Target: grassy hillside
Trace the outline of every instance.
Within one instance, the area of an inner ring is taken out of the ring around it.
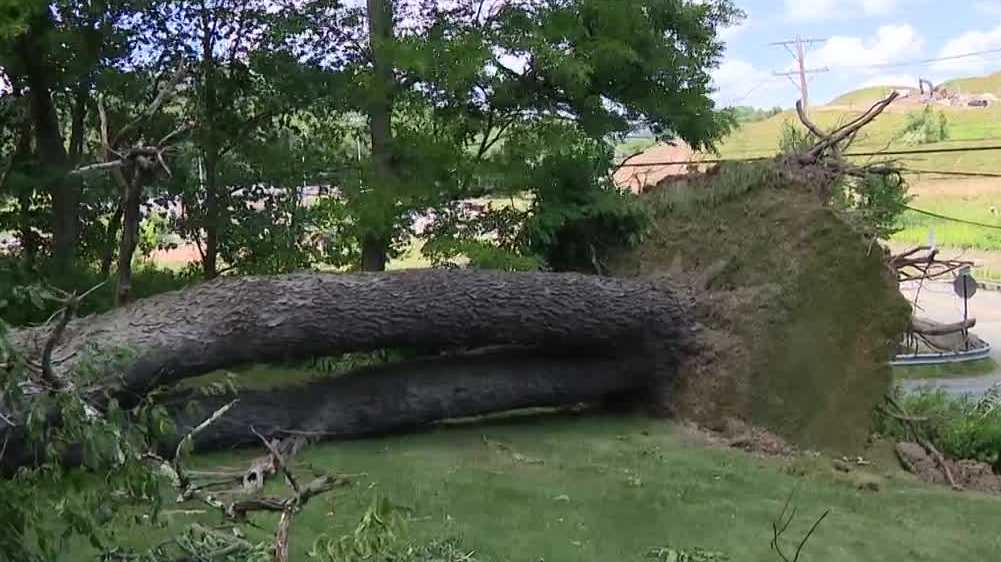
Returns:
[[[907,111],[899,110],[889,111],[881,115],[862,132],[852,150],[857,151],[906,150],[922,149],[972,147],[1001,144],[1001,104],[985,109],[943,108],[949,122],[950,141],[916,146],[903,143],[897,138],[906,120]],[[771,155],[777,152],[783,126],[788,122],[799,124],[794,112],[788,111],[763,121],[746,124],[725,139],[720,148],[723,157],[734,158]],[[996,152],[972,152],[922,155],[905,158],[902,163],[907,166],[926,170],[992,172],[1001,171],[1001,160]],[[820,108],[811,112],[811,118],[821,127],[832,128],[859,115],[862,111],[832,110]]]
[[[860,89],[846,93],[832,100],[829,105],[859,105],[873,102],[873,101],[884,98],[893,90],[907,86],[892,87],[890,86],[876,86]]]
[[[990,93],[1001,97],[1001,71],[993,74],[981,77],[975,77],[956,79],[945,82],[944,86],[951,90],[957,90],[966,93]]]
[[[865,456],[874,465],[850,474],[833,471],[830,459],[806,455],[789,459],[767,459],[708,445],[690,430],[648,418],[566,416],[512,419],[406,436],[309,447],[297,460],[324,469],[357,474],[355,486],[309,503],[292,527],[292,560],[307,561],[312,542],[323,533],[335,538],[351,531],[374,494],[381,493],[410,509],[409,538],[418,542],[437,537],[457,537],[479,562],[639,562],[652,559],[648,553],[656,547],[699,548],[721,552],[738,562],[774,562],[779,559],[770,549],[771,525],[789,494],[795,491],[796,516],[786,536],[790,552],[824,510],[832,511],[804,548],[802,560],[849,562],[896,562],[902,560],[957,560],[977,562],[996,560],[1001,544],[997,529],[1001,500],[922,484],[896,468],[897,463],[889,449],[873,449]],[[155,544],[191,517],[175,513],[200,506],[166,506],[164,514],[169,527],[130,535],[135,544]],[[256,451],[198,457],[200,467],[245,466]],[[269,540],[277,517],[255,516],[260,529],[246,528],[251,540]],[[92,550],[84,544],[73,553],[74,561],[95,560]],[[208,524],[219,520],[212,512],[193,516]]]

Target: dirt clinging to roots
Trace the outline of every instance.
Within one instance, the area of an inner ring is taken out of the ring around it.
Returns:
[[[618,275],[686,279],[697,305],[700,325],[696,355],[683,365],[669,403],[677,415],[710,426],[730,417],[763,426],[803,448],[850,452],[861,451],[870,433],[873,409],[891,387],[892,377],[887,363],[911,312],[883,264],[884,254],[880,245],[869,243],[833,210],[825,206],[814,189],[788,180],[763,165],[721,170],[664,185],[645,197],[655,216],[653,232],[641,246],[616,260],[612,268]]]

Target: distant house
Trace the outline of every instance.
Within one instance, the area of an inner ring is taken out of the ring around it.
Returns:
[[[692,167],[687,164],[664,164],[678,162],[687,162],[695,159],[696,154],[684,141],[676,140],[669,144],[658,144],[645,151],[627,159],[614,174],[615,184],[621,189],[627,189],[637,194],[642,193],[656,186],[669,176],[687,175]]]

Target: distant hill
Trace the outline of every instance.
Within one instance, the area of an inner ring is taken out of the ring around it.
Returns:
[[[891,91],[905,89],[917,92],[917,88],[906,86],[874,86],[851,91],[840,96],[831,101],[828,105],[837,105],[846,106],[859,105],[871,103],[888,96]]]
[[[950,90],[956,90],[965,93],[990,93],[995,95],[1001,97],[1001,71],[987,76],[956,79],[945,82],[943,85]]]
[[[966,94],[982,94],[989,93],[1001,98],[1001,71],[985,76],[961,78],[949,80],[939,85],[949,90]],[[850,106],[867,104],[886,97],[893,90],[906,89],[916,93],[920,90],[912,85],[887,85],[863,88],[846,93],[832,100],[828,105],[843,106]]]

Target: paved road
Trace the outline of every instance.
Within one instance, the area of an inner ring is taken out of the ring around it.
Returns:
[[[902,287],[901,292],[912,302],[918,293],[917,312],[919,316],[942,322],[957,322],[963,319],[963,303],[954,293],[950,283],[926,283],[919,293],[916,284],[908,284]],[[977,326],[971,331],[992,345],[991,356],[1001,366],[1001,292],[980,290],[969,302],[969,316],[977,320]],[[985,376],[963,378],[931,379],[919,381],[906,381],[903,387],[908,390],[929,386],[943,389],[953,394],[982,395],[993,385],[1001,383],[1001,367],[992,374]]]

